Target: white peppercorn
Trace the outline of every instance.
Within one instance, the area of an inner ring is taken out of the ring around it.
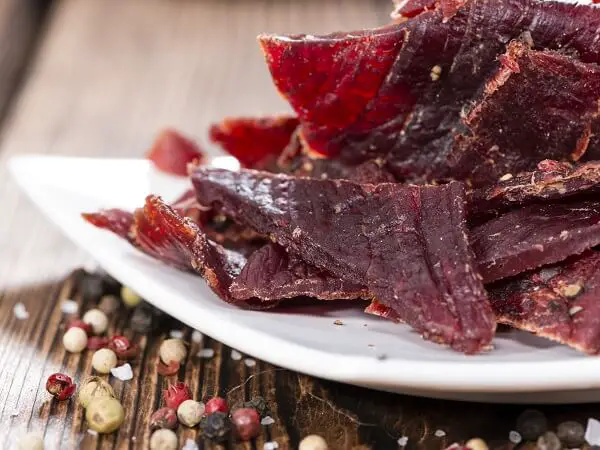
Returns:
[[[82,319],[86,323],[92,326],[94,334],[101,334],[105,332],[108,326],[108,319],[105,313],[98,309],[89,309],[84,315]]]
[[[117,364],[117,357],[114,351],[107,348],[103,348],[98,350],[93,354],[92,361],[92,366],[97,372],[102,374],[106,374],[110,373],[111,369],[115,368]]]
[[[150,439],[150,450],[178,450],[178,439],[176,434],[172,430],[166,429],[159,429],[153,433]]]
[[[17,439],[17,450],[43,450],[44,446],[43,440],[40,434],[35,432],[29,432]]]
[[[103,397],[115,397],[114,391],[111,385],[101,378],[96,376],[92,376],[84,380],[78,393],[77,400],[80,405],[86,409],[89,404],[94,398]]]
[[[138,305],[142,300],[140,296],[134,291],[130,287],[123,286],[121,289],[121,297],[124,304],[128,307],[132,308]]]
[[[488,446],[485,441],[479,438],[473,438],[466,442],[465,447],[466,447],[471,450],[488,450]]]
[[[162,342],[159,350],[160,358],[167,365],[173,362],[180,363],[184,360],[187,354],[187,349],[184,343],[181,339],[167,339]]]
[[[184,425],[189,427],[193,427],[198,424],[203,416],[205,411],[205,407],[204,403],[199,402],[192,400],[187,400],[182,402],[177,409],[177,416],[179,421]]]
[[[328,446],[326,441],[321,436],[317,435],[308,435],[300,442],[299,446],[299,450],[328,450]]]
[[[72,327],[67,330],[63,336],[63,344],[65,348],[68,352],[75,353],[79,353],[83,351],[87,346],[88,338],[87,333],[82,329],[78,327]]]
[[[124,418],[124,411],[122,405],[117,399],[110,397],[100,397],[92,400],[86,410],[86,419],[90,428],[100,433],[111,433],[119,428],[123,422]]]

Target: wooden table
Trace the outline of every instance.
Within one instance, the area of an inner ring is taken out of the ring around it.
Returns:
[[[260,32],[317,32],[373,26],[386,22],[390,6],[386,0],[200,0],[196,1],[154,0],[3,0],[0,5],[0,113],[3,117],[0,153],[0,203],[3,213],[0,222],[0,446],[7,449],[26,428],[45,432],[46,449],[146,449],[149,441],[148,415],[159,406],[161,389],[178,377],[159,377],[156,372],[158,346],[168,329],[145,336],[134,335],[126,329],[127,313],[112,321],[111,332],[124,332],[144,347],[131,382],[112,381],[127,412],[125,422],[118,432],[101,438],[87,433],[81,410],[74,402],[53,403],[45,391],[46,376],[59,370],[71,374],[79,381],[91,373],[90,354],[72,355],[64,352],[61,341],[65,321],[60,305],[64,298],[76,299],[84,310],[93,305],[84,303],[68,273],[88,260],[33,208],[7,176],[6,161],[13,155],[29,153],[133,157],[143,155],[158,129],[171,124],[204,143],[207,124],[228,115],[271,113],[288,110],[272,86],[254,37]],[[523,406],[495,406],[438,401],[381,393],[312,378],[261,362],[252,367],[231,358],[231,349],[206,337],[202,345],[216,351],[211,360],[190,359],[178,376],[189,384],[197,397],[227,396],[232,404],[259,394],[269,400],[275,422],[256,443],[230,444],[230,448],[261,449],[266,438],[279,442],[279,449],[295,449],[303,436],[314,432],[325,436],[332,449],[396,449],[398,437],[407,436],[407,448],[438,448],[479,435],[487,440],[492,448],[511,448],[506,438]],[[599,412],[595,405],[542,408],[553,424],[568,418],[583,421]],[[15,320],[13,305],[22,301],[31,315],[27,321]],[[198,436],[197,430],[179,429],[180,443]],[[170,328],[183,329],[188,337],[191,331],[175,323]],[[200,448],[215,448],[211,444],[200,441]],[[446,436],[436,436],[435,430],[444,430]],[[192,356],[201,346],[193,343]]]

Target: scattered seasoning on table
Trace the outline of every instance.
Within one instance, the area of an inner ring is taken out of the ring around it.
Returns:
[[[114,377],[122,381],[127,381],[133,379],[133,372],[130,363],[126,363],[111,369],[110,372]]]
[[[117,297],[113,295],[105,295],[101,297],[101,299],[98,308],[106,314],[111,316],[119,307],[120,303]]]
[[[29,432],[21,436],[17,441],[17,450],[44,450],[44,444],[42,436],[36,432]]]
[[[404,436],[401,436],[397,441],[397,442],[400,447],[404,447],[407,445],[408,441],[408,437]]]
[[[60,401],[68,399],[72,396],[76,389],[76,385],[69,376],[61,373],[54,373],[48,377],[46,384],[46,388],[47,392],[51,394],[55,398]]]
[[[435,436],[440,438],[446,436],[446,432],[440,429],[437,429],[434,433]]]
[[[248,441],[258,436],[261,432],[261,423],[259,413],[253,408],[240,408],[232,412],[231,419],[236,435],[241,441]]]
[[[63,345],[68,352],[75,353],[80,353],[87,347],[88,343],[88,335],[82,328],[74,327],[67,330],[63,336]]]
[[[179,330],[172,330],[168,333],[171,338],[178,339],[182,339],[184,335],[183,331]]]
[[[122,405],[117,399],[110,397],[100,397],[92,400],[86,410],[86,419],[90,428],[100,433],[111,433],[119,428],[123,422],[124,418],[124,411]]]
[[[571,448],[577,448],[585,443],[585,430],[582,424],[578,422],[574,421],[566,421],[559,424],[557,428],[557,436],[566,447]]]
[[[267,426],[271,425],[275,423],[275,420],[270,416],[265,416],[261,421],[261,425]]]
[[[589,418],[587,424],[586,430],[585,431],[584,438],[587,443],[592,446],[600,446],[600,422],[593,418]]]
[[[93,399],[100,397],[115,397],[115,393],[111,385],[103,379],[97,376],[92,376],[83,381],[79,390],[77,397],[78,403],[85,409]]]
[[[103,334],[106,330],[108,326],[108,318],[106,314],[99,309],[95,308],[89,310],[83,315],[82,320],[92,326],[93,333],[97,335]]]
[[[150,419],[149,425],[151,430],[162,429],[162,428],[171,429],[175,429],[178,423],[177,414],[176,410],[172,408],[166,407],[162,407],[153,413]]]
[[[342,320],[337,319],[339,320],[335,320],[334,323],[333,321],[334,325],[341,326],[345,324],[341,321]]]
[[[299,445],[299,450],[328,450],[328,445],[324,438],[318,435],[309,435],[302,439]]]
[[[200,423],[200,429],[204,437],[217,442],[222,442],[226,440],[231,430],[231,422],[225,413],[218,412],[202,417]]]
[[[228,403],[224,398],[218,397],[213,397],[206,402],[205,409],[205,414],[207,415],[216,412],[228,413],[229,409]]]
[[[99,373],[103,374],[107,374],[111,372],[111,370],[115,368],[117,364],[117,357],[114,351],[108,348],[103,348],[98,350],[93,354],[92,359],[92,367]]]
[[[29,318],[29,314],[24,304],[20,302],[14,305],[13,310],[14,316],[19,320],[25,320]]]
[[[537,440],[536,445],[539,450],[561,450],[562,446],[561,441],[555,433],[551,431],[547,431],[540,436]]]
[[[142,299],[137,293],[128,287],[123,286],[120,293],[122,298],[123,302],[127,307],[132,308],[136,306],[141,303]]]
[[[264,443],[263,450],[277,450],[279,447],[278,443],[274,441],[269,441]]]
[[[159,429],[152,434],[150,440],[150,450],[178,450],[178,439],[176,434],[172,430],[166,429]]]
[[[16,410],[14,410],[10,413],[10,417],[17,417],[20,413],[20,411],[15,409]]]
[[[161,344],[159,351],[159,355],[161,360],[167,365],[172,362],[176,362],[180,363],[186,358],[187,354],[187,349],[184,342],[180,339],[165,339]]]
[[[191,338],[192,342],[196,343],[200,343],[203,342],[203,334],[197,330],[194,330],[192,333]]]
[[[93,436],[98,436],[98,432],[92,429],[88,429],[87,432],[89,434]]]
[[[79,305],[74,301],[69,299],[65,299],[61,304],[61,311],[66,314],[73,314],[77,313],[79,309]]]
[[[382,361],[387,359],[387,354],[383,353],[379,353],[376,355],[376,359]]]
[[[240,361],[242,358],[242,354],[236,350],[232,349],[234,350],[231,350],[231,355],[230,355],[232,360],[236,361]]]
[[[546,416],[540,411],[532,409],[529,409],[524,411],[518,416],[516,424],[516,429],[525,440],[532,441],[536,440],[541,435],[548,430],[548,424]]]
[[[517,444],[521,442],[522,441],[522,437],[520,433],[516,431],[512,430],[509,433],[509,441],[514,444]]]
[[[204,348],[206,349],[202,349],[197,353],[197,357],[205,359],[211,359],[214,355],[215,353],[213,349],[209,348]]]
[[[255,360],[251,358],[247,358],[244,360],[244,364],[248,367],[251,368],[256,366],[256,360]]]
[[[178,408],[180,404],[187,400],[191,400],[192,396],[188,386],[181,382],[169,386],[167,389],[163,390],[163,398],[166,406],[174,409]]]
[[[199,448],[195,441],[189,438],[188,438],[182,450],[198,450]]]
[[[488,450],[488,446],[486,442],[483,439],[479,438],[473,438],[466,442],[465,447],[466,447],[471,450]]]
[[[177,411],[177,417],[180,423],[188,427],[192,427],[196,426],[204,415],[205,410],[205,406],[202,402],[198,402],[194,400],[189,399],[184,401],[178,406]]]

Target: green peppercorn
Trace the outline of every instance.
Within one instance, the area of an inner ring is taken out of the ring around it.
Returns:
[[[271,416],[271,411],[269,406],[263,397],[257,396],[251,400],[243,403],[243,408],[252,408],[256,410],[262,419],[267,416]]]
[[[124,304],[128,307],[132,308],[138,305],[142,300],[140,296],[134,291],[130,288],[124,285],[121,289],[121,297]]]
[[[200,429],[204,437],[217,442],[223,442],[227,439],[231,430],[231,424],[227,414],[220,412],[216,412],[202,418],[200,422]]]
[[[96,398],[103,397],[115,397],[114,391],[111,385],[100,377],[94,376],[85,379],[78,393],[77,400],[82,407],[87,408],[90,402]]]
[[[94,398],[89,404],[86,410],[86,419],[91,429],[96,431],[99,433],[110,433],[118,429],[123,422],[124,418],[124,411],[122,405],[117,399],[110,397],[101,397],[97,398]]]

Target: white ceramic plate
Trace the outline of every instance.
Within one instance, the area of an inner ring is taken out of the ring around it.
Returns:
[[[150,302],[185,323],[247,354],[293,370],[328,379],[378,389],[433,397],[485,401],[538,402],[571,402],[594,401],[600,399],[600,358],[585,356],[567,348],[521,332],[511,332],[497,336],[494,351],[484,355],[466,356],[425,341],[407,327],[367,315],[353,305],[308,307],[262,312],[242,310],[225,303],[215,296],[200,277],[178,271],[151,259],[111,234],[87,224],[80,216],[80,212],[112,207],[131,209],[142,205],[146,194],[157,193],[169,200],[174,199],[188,185],[185,180],[156,173],[146,160],[72,158],[39,156],[13,158],[9,164],[16,181],[47,216],[62,229],[67,236],[87,251],[113,276],[137,291]],[[212,163],[223,166],[232,163],[230,158],[216,158]],[[343,320],[344,326],[333,325],[336,319]]]

